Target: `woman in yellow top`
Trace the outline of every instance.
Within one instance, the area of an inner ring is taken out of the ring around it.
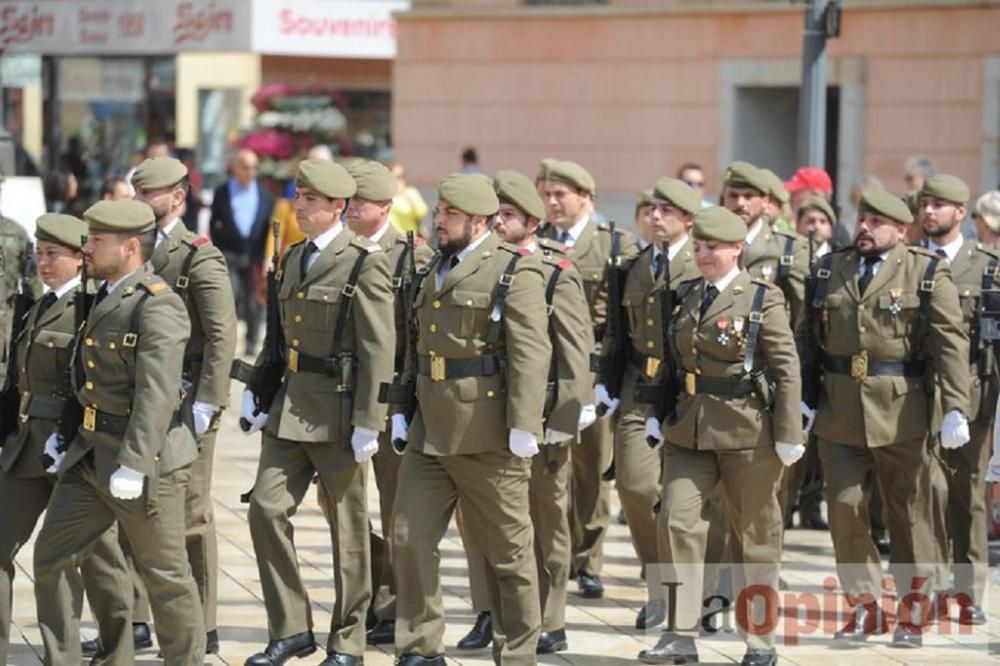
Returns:
[[[412,230],[416,235],[421,235],[421,222],[428,213],[429,208],[419,191],[415,187],[407,185],[405,178],[405,169],[400,163],[392,163],[391,167],[392,173],[396,176],[398,188],[397,193],[394,197],[389,215],[390,222],[397,231],[404,234]]]

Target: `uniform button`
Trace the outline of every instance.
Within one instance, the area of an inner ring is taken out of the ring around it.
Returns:
[[[967,289],[963,292],[963,296],[969,296],[971,295],[971,291]]]
[[[50,348],[54,348],[54,343],[52,342],[50,342],[46,345]]]
[[[300,315],[295,315],[294,318],[294,322],[298,323],[302,322],[302,316]]]
[[[648,349],[652,349],[655,347],[655,343],[652,341],[647,341],[646,344],[646,348]]]
[[[435,324],[431,324],[429,327],[430,332],[433,333],[437,332],[437,325]]]
[[[94,388],[94,383],[91,381],[86,381],[85,384],[85,388],[89,390],[93,390]]]
[[[700,368],[696,368],[695,370],[695,374],[697,375],[701,375],[702,374],[702,370]]]
[[[158,454],[154,456],[154,461],[158,463],[159,461],[160,463],[160,457]]]
[[[432,350],[428,350],[428,356],[432,357],[436,355],[436,351]]]
[[[865,333],[867,329],[866,328],[865,326],[859,326],[859,329],[858,329],[860,333]]]
[[[108,346],[110,350],[112,350],[116,349],[116,343],[112,342],[108,344]]]
[[[300,291],[301,292],[297,292],[296,297],[301,300],[305,298],[305,293]]]
[[[653,326],[654,324],[654,319],[650,318],[649,317],[646,321],[646,325],[649,326]]]
[[[472,306],[473,302],[471,300],[467,300],[465,304],[467,306]]]
[[[94,368],[96,365],[93,360],[87,360],[86,364],[88,368]]]
[[[491,398],[495,396],[495,392],[492,390],[488,390],[487,393],[487,397]]]
[[[865,305],[863,304],[859,304],[858,306],[858,310],[860,311],[864,311],[865,309]]]
[[[441,306],[441,302],[438,300],[434,300],[432,303],[432,307],[435,309],[439,309]]]
[[[86,337],[84,342],[86,346],[94,346],[95,342],[92,338],[88,337]]]
[[[650,304],[654,304],[655,302],[655,297],[650,296],[649,298],[648,296],[648,303]]]
[[[298,347],[300,343],[298,339],[293,339],[291,342],[292,347]]]

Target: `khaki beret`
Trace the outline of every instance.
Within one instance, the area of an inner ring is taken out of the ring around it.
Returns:
[[[698,195],[684,182],[676,178],[663,177],[656,181],[652,195],[652,199],[665,200],[689,214],[696,215],[701,209],[701,201]]]
[[[155,229],[155,216],[152,208],[144,202],[133,200],[121,200],[117,201],[99,201],[87,209],[83,214],[84,220],[88,223],[90,232],[104,232],[138,234]]]
[[[859,208],[860,213],[869,212],[892,219],[898,222],[909,224],[913,223],[914,219],[910,209],[906,202],[901,198],[884,190],[876,189],[870,189],[863,192]]]
[[[155,157],[144,160],[136,169],[132,177],[132,185],[137,189],[149,191],[171,187],[177,184],[188,175],[188,170],[179,160],[169,157]]]
[[[966,183],[956,176],[947,174],[936,174],[926,178],[918,196],[928,196],[948,201],[960,205],[966,204],[970,197],[970,191]]]
[[[354,180],[343,166],[327,160],[311,159],[313,160],[305,160],[300,163],[296,179],[296,185],[314,190],[332,199],[349,198],[355,194],[357,188]]]
[[[737,243],[745,241],[748,229],[742,219],[727,209],[719,206],[712,206],[702,210],[695,216],[692,229],[692,235],[695,239]]]
[[[65,214],[49,213],[37,218],[35,236],[37,240],[55,243],[76,250],[80,250],[88,233],[88,227],[87,223],[74,216]]]
[[[814,196],[808,199],[802,204],[796,214],[800,216],[808,210],[816,210],[826,215],[832,225],[837,223],[837,218],[832,206],[824,197]]]
[[[788,192],[785,187],[783,182],[772,170],[765,168],[759,169],[768,183],[768,189],[766,193],[773,197],[783,204],[789,203],[790,197]]]
[[[392,200],[397,190],[397,180],[390,170],[380,163],[372,161],[364,161],[364,162],[345,167],[356,184],[356,191],[355,196],[371,201],[381,202]]]
[[[652,203],[653,194],[653,190],[644,190],[638,193],[635,205],[635,214],[637,214],[641,208],[648,206]]]
[[[528,216],[541,220],[545,218],[545,208],[534,184],[526,175],[514,170],[501,170],[496,172],[493,183],[496,194],[500,201],[509,203],[515,206]]]
[[[763,194],[769,193],[770,189],[770,184],[768,179],[759,168],[748,162],[744,161],[736,161],[729,165],[724,174],[724,186],[746,187],[750,187],[757,190]]]
[[[444,178],[441,182],[439,188],[439,197],[447,202],[452,206],[470,215],[493,216],[499,208],[499,202],[491,180],[481,174],[473,173],[455,173]]]
[[[596,184],[590,173],[580,165],[570,161],[550,159],[543,159],[535,182],[554,181],[566,184],[576,189],[585,191],[591,194],[596,194]]]

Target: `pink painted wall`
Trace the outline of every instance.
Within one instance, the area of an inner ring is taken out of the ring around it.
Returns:
[[[600,190],[627,193],[649,186],[657,176],[673,172],[682,160],[705,163],[711,184],[718,182],[719,112],[722,62],[735,59],[798,59],[801,51],[802,7],[746,13],[602,11],[597,15],[558,16],[521,7],[491,17],[410,15],[399,21],[399,54],[394,69],[394,146],[415,184],[429,186],[458,166],[458,155],[464,145],[476,145],[486,168],[514,167],[533,173],[540,158],[552,155],[580,161],[594,173]],[[866,92],[864,168],[894,189],[902,189],[901,162],[908,155],[926,151],[941,169],[962,175],[976,190],[979,180],[983,80],[982,57],[1000,52],[995,35],[1000,23],[1000,7],[966,7],[849,9],[845,10],[841,39],[831,42],[830,55],[865,58]]]

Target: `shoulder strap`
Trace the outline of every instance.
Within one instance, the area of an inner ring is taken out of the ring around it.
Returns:
[[[442,255],[440,251],[435,251],[430,260],[423,266],[417,270],[413,281],[409,286],[409,302],[414,302],[415,298],[421,287],[424,280],[436,267]]]
[[[753,371],[756,347],[758,342],[760,329],[763,317],[762,312],[763,304],[768,286],[760,284],[758,285],[752,302],[746,339],[743,363],[743,372],[748,375]]]
[[[821,308],[826,298],[831,274],[832,254],[827,254],[819,260],[819,264],[816,270],[815,281],[815,287],[811,304],[813,310]]]
[[[414,252],[408,242],[405,246],[403,251],[397,261],[392,278],[392,285],[394,292],[399,292],[403,284],[403,274],[408,264],[407,259]]]
[[[981,282],[981,290],[985,291],[986,290],[991,289],[996,277],[998,269],[998,257],[991,254],[987,265],[984,271]]]
[[[352,307],[353,299],[357,289],[357,284],[364,261],[368,255],[368,251],[362,250],[352,266],[348,279],[341,292],[344,301],[341,305],[338,314],[333,333],[333,351],[334,357],[341,352],[344,344],[344,336]]]
[[[128,330],[123,337],[121,343],[122,349],[130,349],[132,353],[122,355],[125,362],[128,374],[128,380],[130,393],[134,393],[136,368],[137,364],[136,359],[136,348],[138,343],[140,319],[143,306],[152,292],[140,288],[141,294],[138,295],[138,301],[132,311],[129,318]]]
[[[180,273],[175,283],[174,288],[175,292],[184,300],[189,284],[189,277],[194,258],[201,244],[192,243],[182,265]]]
[[[516,265],[523,255],[515,252],[500,278],[493,304],[489,317],[490,321],[485,341],[489,347],[493,347],[498,342],[501,331],[503,311],[510,288],[513,282]]]
[[[778,280],[784,283],[789,277],[794,257],[793,251],[796,238],[793,236],[786,236],[783,253],[779,260],[778,273]]]
[[[557,284],[561,274],[564,269],[565,268],[561,261],[554,266],[553,271],[546,286],[545,295],[545,300],[550,316],[552,311],[554,294]]]
[[[931,257],[922,277],[918,290],[919,304],[912,340],[911,353],[915,352],[926,336],[929,325],[929,318],[931,299],[935,284],[934,275],[940,259],[937,255]]]

